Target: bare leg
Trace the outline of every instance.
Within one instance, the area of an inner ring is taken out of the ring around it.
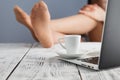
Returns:
[[[95,27],[97,24],[98,23],[94,20],[82,14],[78,14],[73,16],[68,17],[55,20],[52,20],[50,24],[51,28],[55,31],[60,32],[66,34],[84,34],[90,31],[94,28],[95,28]]]
[[[89,31],[89,35],[90,41],[97,42],[101,42],[102,34],[103,30],[104,26],[103,28],[103,23],[99,23],[95,26],[97,27],[90,32]],[[107,1],[109,0],[91,0],[91,4],[96,3],[105,10],[106,10]]]
[[[78,14],[76,15],[64,18],[53,20],[51,20],[50,24],[48,25],[50,25],[52,30],[58,33],[67,34],[85,34],[91,31],[95,28],[98,23],[99,22],[97,22],[89,17],[86,16],[82,14]],[[55,43],[57,43],[58,38],[62,36],[60,35],[55,35],[54,40]]]
[[[63,19],[51,20],[51,22],[49,16],[50,18],[50,16],[46,5],[44,4],[45,5],[41,4],[43,5],[40,4],[36,4],[39,5],[40,8],[37,8],[35,5],[35,9],[34,7],[32,11],[32,16],[34,17],[31,17],[32,21],[32,23],[34,26],[35,27],[31,26],[33,27],[34,35],[35,33],[38,39],[44,47],[50,47],[50,46],[54,44],[52,43],[56,43],[58,38],[62,36],[64,36],[64,34],[83,34],[88,32],[92,30],[97,24],[97,22],[90,18],[82,14],[75,15],[70,17],[62,18]],[[26,27],[28,25],[25,25],[27,23],[24,21],[26,23],[23,23]],[[17,14],[16,18],[18,16]],[[30,19],[29,17],[28,19]],[[28,22],[27,24],[29,24]]]

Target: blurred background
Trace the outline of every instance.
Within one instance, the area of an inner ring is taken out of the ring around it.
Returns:
[[[29,31],[25,26],[24,28],[24,25],[18,23],[15,18],[13,10],[13,7],[16,5],[20,6],[21,8],[29,14],[30,14],[31,9],[35,3],[39,1],[40,0],[0,0],[1,1],[0,4],[0,43],[19,43],[17,42],[32,43],[36,41],[32,38],[32,37],[30,32]],[[48,5],[52,20],[53,19],[55,19],[69,16],[77,14],[77,13],[79,10],[81,8],[86,4],[88,3],[87,0],[44,0],[47,4]]]

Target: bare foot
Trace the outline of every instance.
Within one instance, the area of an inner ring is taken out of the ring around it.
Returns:
[[[16,17],[16,20],[20,23],[24,25],[31,31],[32,35],[37,42],[38,40],[35,35],[33,31],[33,25],[32,27],[30,16],[22,10],[19,6],[15,6],[14,8],[14,12]]]
[[[40,1],[40,2],[35,4],[31,12],[31,20],[33,27],[33,29],[35,33],[36,34],[38,39],[42,45],[44,47],[48,48],[52,46],[54,42],[53,38],[52,31],[49,26],[50,20],[50,16],[47,5],[42,1]]]

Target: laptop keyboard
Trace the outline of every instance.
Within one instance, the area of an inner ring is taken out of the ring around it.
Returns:
[[[98,64],[98,61],[99,57],[91,57],[91,58],[79,59],[76,60],[81,60],[81,61],[90,63],[94,64]]]

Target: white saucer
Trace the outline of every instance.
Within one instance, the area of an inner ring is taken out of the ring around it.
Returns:
[[[62,50],[60,51],[56,51],[56,52],[59,56],[63,58],[72,59],[80,57],[84,54],[83,53],[77,54],[68,54],[70,53],[67,54],[66,50]]]
[[[87,54],[88,56],[97,57],[95,56],[100,56],[100,50],[94,50],[96,51],[92,51]]]

